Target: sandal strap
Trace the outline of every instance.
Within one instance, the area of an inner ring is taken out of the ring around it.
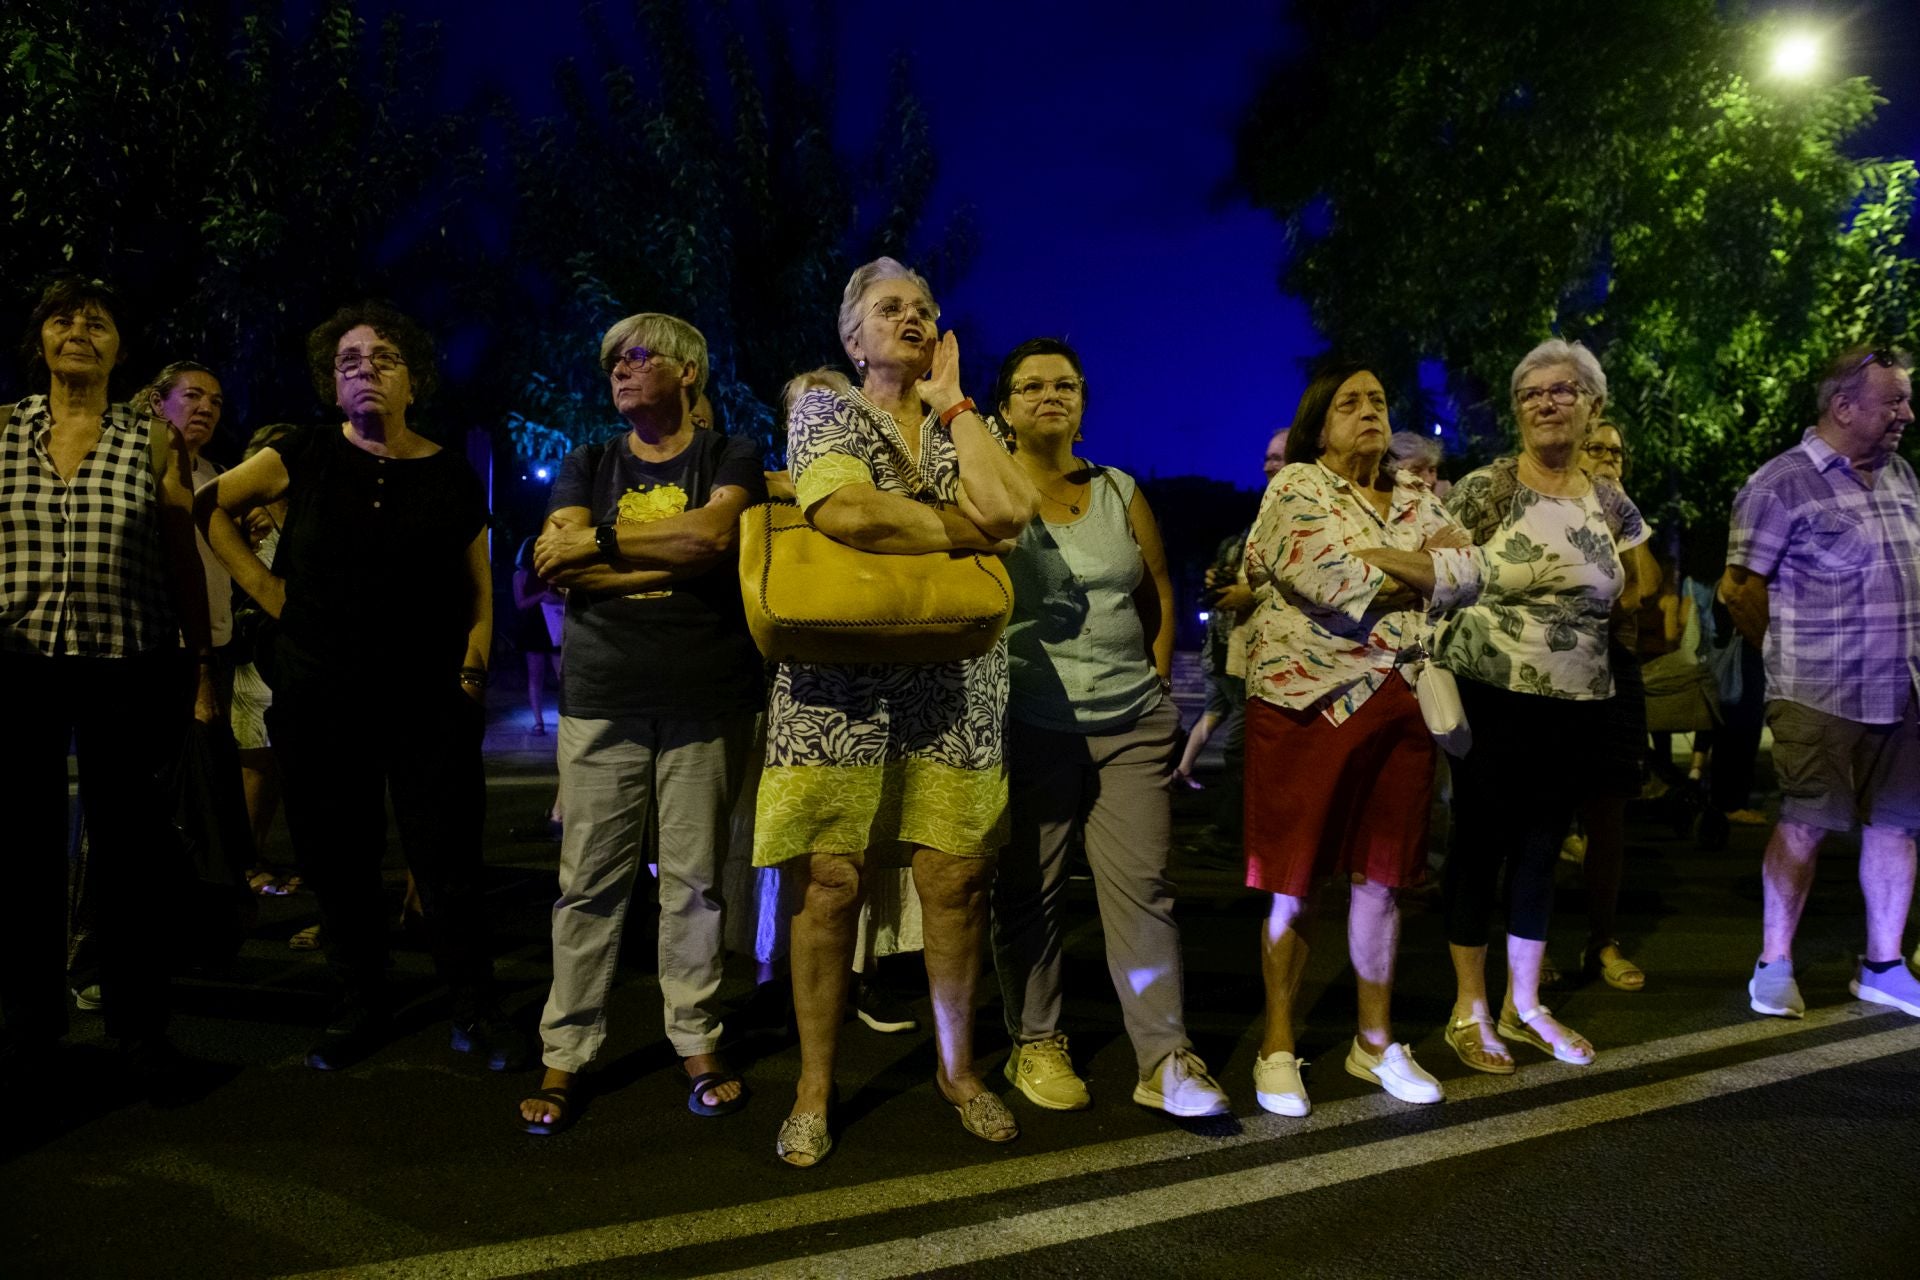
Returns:
[[[1516,1009],[1515,1014],[1516,1018],[1522,1023],[1530,1026],[1533,1020],[1544,1014],[1550,1014],[1551,1010],[1543,1004],[1535,1006],[1529,1010],[1521,1011]]]

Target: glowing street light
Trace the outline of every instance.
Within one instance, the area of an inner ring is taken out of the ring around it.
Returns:
[[[1799,32],[1784,36],[1775,47],[1772,62],[1773,75],[1783,79],[1805,79],[1813,73],[1820,61],[1821,45],[1819,38],[1811,33]]]

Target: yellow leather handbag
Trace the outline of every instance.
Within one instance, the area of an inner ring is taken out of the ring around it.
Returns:
[[[837,541],[811,527],[796,504],[768,503],[749,507],[740,518],[739,569],[748,628],[764,657],[775,662],[929,664],[980,657],[992,649],[1009,619],[1013,598],[1010,579],[998,556],[972,552],[943,552],[903,555],[868,553]]]

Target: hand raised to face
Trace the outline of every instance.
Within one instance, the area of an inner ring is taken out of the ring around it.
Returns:
[[[960,371],[960,359],[957,336],[950,330],[941,336],[935,348],[929,375],[915,384],[923,404],[932,412],[942,415],[964,398],[959,385]]]

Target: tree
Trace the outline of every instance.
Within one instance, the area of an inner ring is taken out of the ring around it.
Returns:
[[[1856,341],[1913,342],[1918,282],[1902,246],[1912,218],[1916,174],[1912,160],[1853,160],[1842,149],[1882,101],[1864,78],[1798,87],[1752,77],[1772,27],[1724,13],[1715,0],[1570,0],[1550,12],[1517,0],[1458,5],[1436,0],[1309,0],[1294,7],[1304,38],[1299,58],[1273,76],[1242,126],[1238,168],[1245,187],[1286,222],[1291,247],[1281,284],[1307,300],[1317,325],[1336,347],[1377,357],[1395,385],[1412,390],[1419,361],[1442,361],[1476,453],[1501,447],[1508,370],[1532,344],[1552,334],[1584,340],[1601,355],[1642,469],[1629,482],[1645,507],[1682,521],[1725,507],[1743,477],[1810,423],[1814,373],[1835,350]]]
[[[562,112],[515,130],[511,150],[518,194],[514,255],[561,283],[561,295],[543,308],[519,364],[522,379],[509,425],[520,453],[531,460],[551,459],[615,427],[594,347],[600,333],[619,317],[642,310],[667,311],[693,322],[709,340],[712,396],[730,430],[752,433],[777,458],[785,435],[774,406],[785,381],[799,371],[843,360],[833,329],[841,290],[854,264],[885,253],[913,262],[937,281],[962,269],[971,243],[963,215],[930,240],[918,238],[936,169],[925,117],[900,68],[895,73],[892,108],[876,154],[853,170],[836,155],[831,134],[836,76],[830,59],[809,78],[797,67],[789,34],[768,28],[760,67],[730,9],[706,6],[696,24],[680,0],[636,0],[632,33],[609,31],[597,9],[586,10],[599,58],[592,83],[571,63],[559,72]],[[702,64],[703,34],[719,48],[717,85]],[[823,5],[816,16],[826,50],[833,44]]]
[[[23,316],[29,283],[60,267],[108,277],[124,292],[134,314],[129,376],[137,380],[172,358],[199,358],[224,375],[234,423],[311,419],[315,406],[305,373],[303,335],[340,304],[362,294],[391,295],[408,305],[461,274],[456,204],[478,165],[459,118],[433,110],[425,99],[439,67],[433,34],[392,15],[372,34],[349,0],[323,2],[298,41],[288,36],[284,0],[259,0],[236,7],[126,0],[112,5],[19,5],[0,11],[0,152],[13,181],[0,248],[0,272]]]

